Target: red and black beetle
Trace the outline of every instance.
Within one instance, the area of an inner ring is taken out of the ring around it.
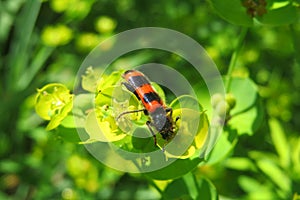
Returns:
[[[147,77],[141,72],[136,70],[127,70],[122,76],[126,82],[121,83],[131,92],[135,94],[138,99],[143,103],[144,109],[129,111],[124,112],[119,115],[117,119],[121,117],[126,114],[143,111],[147,115],[149,116],[149,120],[146,123],[150,131],[154,138],[155,145],[157,145],[156,136],[152,128],[153,127],[161,134],[162,138],[168,141],[172,139],[175,135],[175,127],[176,129],[175,123],[178,119],[177,117],[174,123],[172,116],[172,108],[167,107],[158,94],[154,89]]]

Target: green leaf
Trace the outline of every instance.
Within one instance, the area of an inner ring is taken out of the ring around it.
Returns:
[[[45,46],[38,51],[34,57],[33,61],[31,63],[26,69],[22,75],[19,79],[17,83],[19,88],[22,89],[24,89],[28,87],[28,86],[36,76],[37,74],[44,65],[46,61],[52,53],[54,50],[54,48],[53,48]]]
[[[300,178],[300,138],[298,137],[299,138],[294,138],[291,143],[292,147],[291,158],[293,165],[292,164],[293,168],[294,176],[293,176],[294,178],[299,180]]]
[[[60,124],[64,127],[67,128],[74,128],[79,127],[81,126],[77,126],[77,122],[75,125],[74,116],[75,115],[67,115],[61,122]]]
[[[87,112],[95,107],[94,103],[95,99],[95,94],[87,93],[83,93],[85,94],[80,94],[75,96],[74,99],[74,104],[73,113],[79,116],[84,116],[86,112]]]
[[[59,126],[56,131],[56,134],[57,136],[65,141],[71,142],[73,143],[77,143],[81,142],[81,140],[77,132],[77,129],[75,128],[66,128],[62,126]]]
[[[133,148],[139,151],[140,152],[149,152],[157,150],[157,148],[154,144],[154,140],[151,136],[146,126],[142,126],[144,127],[137,127],[132,134],[133,135],[131,139],[132,144]]]
[[[274,26],[290,24],[296,22],[299,16],[298,12],[297,7],[287,1],[285,2],[275,2],[271,8],[269,1],[266,8],[268,10],[261,16],[255,16],[255,19],[260,23],[264,25],[274,25]],[[248,26],[253,26],[253,20],[251,16],[247,13],[247,9],[242,5],[242,1],[238,0],[210,0],[211,4],[220,16],[229,22],[237,25]],[[278,7],[279,4],[285,5],[284,6]]]
[[[179,179],[177,179],[172,182],[168,185],[164,191],[163,195],[163,199],[192,199],[211,200],[217,200],[218,196],[217,191],[213,184],[207,179],[202,177],[196,177],[194,174],[190,173],[186,174],[186,175]]]
[[[137,109],[141,104],[138,100],[134,94],[125,89],[124,88],[123,90],[121,86],[109,86],[111,87],[106,87],[98,93],[97,94],[95,100],[95,105],[98,106],[102,106],[106,105],[116,107],[124,106],[120,112],[127,111],[129,110],[125,110],[130,106],[134,106]],[[121,105],[122,103],[127,105]],[[118,113],[116,114],[121,114],[119,113]]]
[[[254,105],[256,101],[258,93],[257,92],[257,87],[256,85],[251,79],[247,78],[234,77],[232,80],[231,88],[230,92],[232,93],[236,100],[236,106],[232,109],[231,114],[235,115],[234,114],[242,111]]]
[[[121,86],[108,86],[116,82],[112,80],[111,84],[107,83],[103,83],[104,88],[94,97],[94,94],[82,94],[75,98],[75,106],[84,113],[88,112],[88,115],[81,118],[85,121],[85,129],[89,135],[89,139],[82,143],[89,143],[98,141],[109,142],[117,141],[122,139],[127,135],[125,134],[133,131],[132,124],[131,120],[137,120],[141,118],[141,113],[136,113],[130,114],[123,116],[116,122],[116,117],[122,113],[131,110],[136,110],[140,105],[139,101],[136,98],[132,93],[126,90],[123,90]],[[112,77],[116,78],[116,73],[112,73]],[[95,101],[93,106],[93,100]]]
[[[100,121],[100,119],[98,119],[95,111],[91,111],[88,115],[86,120],[86,124],[85,129],[86,130],[90,137],[86,142],[97,141],[111,142],[123,139],[126,135],[119,130],[114,128],[117,128],[115,124],[114,126],[116,127],[110,126],[115,122],[107,121]]]
[[[171,102],[170,107],[172,107],[173,110],[183,108],[188,108],[196,111],[197,110],[201,112],[204,111],[202,106],[197,99],[189,95],[183,95],[178,97]]]
[[[91,65],[90,67],[87,68],[84,75],[82,75],[82,80],[81,84],[83,89],[85,90],[93,93],[96,92],[97,87],[97,83],[99,79],[101,72],[100,74],[99,68],[94,69]]]
[[[188,187],[187,186],[185,182],[182,178],[175,180],[169,184],[168,185],[165,190],[163,194],[162,195],[162,199],[177,199],[188,200],[192,199],[190,196]]]
[[[248,154],[250,158],[257,161],[258,160],[264,160],[262,159],[270,160],[276,162],[278,162],[278,156],[276,154],[268,152],[260,151],[252,150],[251,152],[250,150]]]
[[[198,194],[197,199],[206,200],[218,200],[218,195],[217,191],[215,187],[208,179],[202,178],[203,179],[198,179],[197,183],[198,187]]]
[[[255,179],[247,176],[242,176],[244,175],[240,176],[239,176],[238,180],[239,184],[243,190],[249,193],[255,191],[259,191],[257,190],[261,191],[262,184],[258,182],[259,181]]]
[[[217,143],[213,147],[211,152],[206,159],[206,164],[214,164],[219,162],[226,158],[233,150],[238,140],[238,135],[236,130],[230,129],[225,129],[217,141]]]
[[[22,167],[21,167],[20,163],[19,163],[16,161],[11,160],[7,159],[2,159],[0,165],[0,169],[1,173],[15,173],[20,171]]]
[[[107,82],[102,84],[103,88],[96,96],[95,101],[95,109],[90,111],[86,119],[85,128],[90,137],[88,140],[82,143],[89,143],[99,141],[108,142],[112,142],[121,140],[130,132],[134,131],[133,122],[140,119],[142,114],[141,112],[137,113],[130,114],[122,116],[117,122],[115,118],[121,114],[121,113],[132,110],[137,110],[141,106],[134,94],[126,90],[123,90],[121,86],[109,86],[117,81],[117,73],[112,73],[111,78],[116,79],[107,84]],[[89,100],[84,100],[84,102],[90,102],[92,97],[93,96],[87,96]],[[76,104],[80,105],[80,101]]]
[[[261,103],[258,98],[257,86],[255,84],[251,79],[247,78],[236,78],[238,77],[232,79],[231,92],[236,99],[236,106],[231,110],[230,115],[233,116],[228,123],[230,127],[237,130],[239,135],[246,134],[251,135],[257,130],[261,123],[263,118],[263,109]]]
[[[202,160],[201,159],[196,157],[197,158],[179,159],[175,160],[173,163],[161,169],[154,171],[146,173],[144,174],[147,176],[153,179],[159,180],[163,180],[174,179],[180,177],[194,169]]]
[[[281,125],[278,120],[277,120],[273,118],[269,120],[270,132],[272,141],[277,152],[278,153],[281,166],[287,169],[290,164],[290,145],[289,145],[283,129]]]
[[[244,134],[253,135],[258,128],[259,128],[262,123],[264,117],[263,108],[261,103],[258,99],[254,106],[250,109],[243,113],[239,114],[232,118],[228,124],[233,128],[237,129],[238,130],[238,134],[240,135]]]
[[[242,157],[233,157],[226,160],[225,165],[228,168],[241,171],[254,171],[255,169],[255,167],[253,163],[250,159]]]
[[[57,125],[58,127],[64,118],[65,120],[65,118],[72,109],[73,103],[72,101],[71,101],[67,103],[64,107],[60,109],[58,113],[53,116],[50,121],[46,128],[46,130],[51,130],[57,127]]]
[[[213,7],[220,16],[227,21],[233,24],[238,25],[247,26],[251,26],[253,25],[253,21],[251,17],[247,14],[246,10],[242,5],[241,1],[239,0],[210,0],[210,2]]]
[[[118,70],[120,71],[115,71],[111,73],[111,74],[107,76],[108,75],[103,75],[100,79],[98,84],[97,85],[97,91],[100,92],[105,89],[109,87],[116,87],[116,86],[118,82],[121,78],[121,77],[124,72],[124,70]]]
[[[259,22],[265,25],[272,25],[277,26],[289,24],[296,22],[299,17],[299,12],[296,6],[293,6],[291,3],[283,7],[268,10],[266,14],[265,14],[260,18],[258,18]]]
[[[261,183],[256,179],[245,176],[241,176],[238,178],[238,182],[241,188],[246,192],[247,192],[247,199],[276,199],[278,198],[272,189],[267,185],[263,183]]]
[[[8,66],[12,69],[8,71],[7,80],[6,80],[11,90],[19,91],[22,90],[24,86],[19,84],[21,83],[19,81],[23,75],[24,77],[24,71],[26,71],[28,63],[28,53],[33,53],[29,50],[31,50],[31,45],[34,40],[32,38],[32,33],[34,32],[35,24],[37,18],[40,10],[41,5],[41,1],[35,0],[31,1],[26,1],[20,13],[16,19],[14,30],[14,35],[9,53],[7,66]]]
[[[291,182],[288,176],[285,171],[282,171],[275,163],[270,160],[263,159],[257,161],[257,166],[261,169],[263,173],[267,175],[274,184],[284,192],[286,193],[286,194],[291,192]]]
[[[17,13],[24,3],[27,3],[23,0],[16,0],[14,1],[1,1],[0,4],[0,11],[1,9],[0,16],[0,44],[1,44],[7,40],[7,37],[12,26]]]

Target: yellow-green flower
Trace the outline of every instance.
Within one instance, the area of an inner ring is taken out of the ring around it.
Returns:
[[[51,46],[57,46],[64,45],[68,43],[69,43],[73,36],[73,33],[71,29],[64,25],[56,25],[54,26],[48,26],[43,30],[42,35],[42,40],[46,45]]]
[[[107,16],[103,16],[99,17],[96,21],[95,25],[95,29],[100,33],[109,33],[113,32],[117,25],[117,22],[113,19]]]
[[[101,40],[100,36],[94,33],[84,33],[80,35],[79,35],[76,40],[76,45],[79,50],[85,51],[89,51],[96,47],[99,44]]]

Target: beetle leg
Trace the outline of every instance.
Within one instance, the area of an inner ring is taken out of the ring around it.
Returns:
[[[140,109],[138,110],[126,111],[122,113],[118,116],[116,120],[120,120],[118,119],[120,118],[124,115],[138,112],[145,112],[146,109]]]
[[[151,126],[151,122],[149,121],[147,121],[146,124],[148,127],[148,128],[150,131],[154,139],[154,143],[156,147],[157,145],[157,141],[156,136]]]
[[[170,112],[170,116],[172,117],[173,112],[172,108],[166,108],[166,113]],[[178,116],[175,118],[175,123],[182,117]]]
[[[173,111],[172,109],[173,108],[166,108],[165,110],[167,114],[169,111],[171,116]]]
[[[165,109],[166,113],[171,113],[168,115],[172,118],[173,111],[172,108],[167,108]]]

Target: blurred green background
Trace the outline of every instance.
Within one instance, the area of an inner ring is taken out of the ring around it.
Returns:
[[[247,31],[231,75],[235,77],[248,77],[254,82],[258,92],[263,113],[259,128],[252,134],[241,134],[229,155],[213,163],[202,165],[193,170],[194,177],[211,182],[215,187],[220,199],[300,199],[300,123],[298,123],[300,116],[300,35],[299,0],[291,1],[266,1],[268,17],[263,19],[253,10],[247,12],[241,1],[204,1],[198,0],[182,1],[174,0],[158,1],[118,0],[114,1],[104,0],[50,0],[46,1],[32,0],[1,0],[0,5],[0,45],[1,49],[0,62],[0,96],[1,100],[0,111],[0,199],[150,199],[171,198],[192,199],[187,191],[178,192],[186,195],[176,196],[176,192],[189,188],[190,177],[185,177],[183,183],[175,180],[159,181],[152,180],[140,174],[129,174],[115,171],[104,166],[87,153],[83,145],[79,145],[62,139],[58,132],[45,130],[46,123],[36,114],[34,109],[36,90],[48,83],[56,82],[64,84],[72,89],[77,71],[82,61],[95,46],[105,39],[117,33],[130,29],[147,26],[162,27],[176,30],[193,38],[205,48],[223,75],[227,74],[232,56],[237,50],[236,44],[241,32]],[[183,70],[191,82],[198,82],[193,77],[193,72],[184,69],[186,63],[173,55],[163,54],[154,58],[146,57],[137,62],[157,62]],[[252,25],[251,13],[257,15]],[[121,62],[133,62],[128,59]],[[236,121],[243,120],[237,116]],[[258,4],[262,1],[251,1]]]

